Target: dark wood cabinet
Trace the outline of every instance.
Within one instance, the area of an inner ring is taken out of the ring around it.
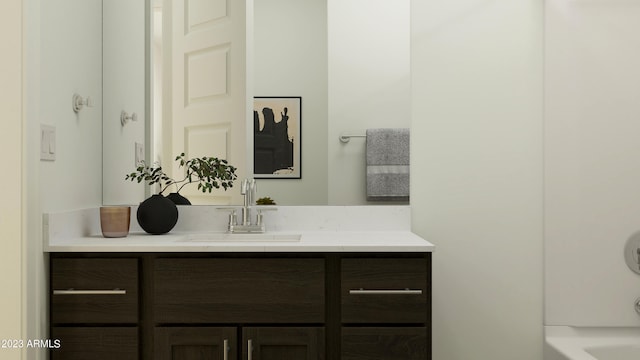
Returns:
[[[239,259],[207,258],[189,259],[168,258],[155,260],[154,273],[154,318],[156,322],[164,323],[324,323],[325,285],[324,260],[319,258],[303,259],[283,258],[261,259]]]
[[[428,333],[426,327],[375,327],[365,328],[358,327],[354,328],[343,328],[342,332],[341,357],[342,360],[421,360],[430,358],[427,337]]]
[[[284,328],[278,327],[250,327],[243,329],[243,355],[242,359],[261,360],[325,360],[324,328],[318,327],[288,327]]]
[[[341,313],[342,325],[340,341],[340,360],[418,360],[431,359],[431,319],[431,284],[430,257],[422,258],[404,258],[400,257],[378,258],[363,257],[342,259],[341,268]]]
[[[423,259],[386,258],[351,258],[342,260],[341,281],[342,323],[426,323],[428,314],[427,299],[430,295],[428,287],[427,272],[427,267]]]
[[[60,349],[51,349],[51,358],[56,360],[93,359],[196,360],[203,359],[237,360],[337,360],[386,359],[431,360],[431,253],[108,253],[51,253],[50,272],[50,338],[60,340]]]
[[[319,327],[157,327],[154,332],[154,360],[307,360],[324,360],[324,329]],[[238,334],[241,334],[241,341],[238,343]]]
[[[134,258],[115,259],[111,258],[81,259],[77,258],[54,258],[51,262],[51,307],[56,310],[51,312],[51,321],[55,324],[62,324],[97,323],[134,324],[138,322],[138,260]]]
[[[51,325],[50,336],[54,341],[59,341],[60,347],[51,349],[51,360],[107,359],[132,360],[139,359],[140,351],[139,345],[138,310],[138,258],[97,258],[93,259],[73,258],[55,258],[51,260],[50,283],[51,292],[50,303],[50,321]]]
[[[52,327],[50,337],[60,342],[60,347],[56,349],[51,349],[51,360],[84,360],[88,359],[97,360],[134,360],[139,359],[138,327]]]
[[[154,360],[224,360],[237,359],[237,333],[236,328],[232,327],[157,327],[154,331]]]

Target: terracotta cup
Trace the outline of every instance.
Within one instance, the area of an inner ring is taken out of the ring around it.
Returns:
[[[131,207],[127,206],[106,206],[100,208],[100,217],[102,233],[105,238],[112,238],[125,237],[129,234]]]

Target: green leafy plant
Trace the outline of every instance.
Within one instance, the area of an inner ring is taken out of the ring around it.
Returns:
[[[226,160],[213,157],[206,157],[187,159],[184,152],[174,159],[179,162],[179,168],[185,168],[185,177],[180,180],[175,180],[167,175],[163,170],[161,166],[148,166],[143,162],[137,167],[135,172],[125,175],[126,180],[141,182],[145,181],[150,185],[159,184],[161,187],[159,194],[161,194],[172,185],[176,187],[177,194],[184,186],[191,183],[198,182],[198,189],[204,193],[221,188],[225,190],[233,186],[233,182],[237,177],[235,173],[236,168],[228,164]]]
[[[263,197],[256,200],[256,205],[276,205],[275,201],[269,197]]]

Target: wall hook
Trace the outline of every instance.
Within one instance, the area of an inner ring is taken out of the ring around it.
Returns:
[[[624,251],[624,255],[625,261],[628,267],[635,273],[640,274],[640,231],[633,234],[627,241],[625,245]]]
[[[82,110],[84,106],[91,107],[94,105],[93,101],[91,97],[87,97],[86,99],[82,97],[76,93],[76,94],[73,95],[72,100],[72,107],[75,113],[77,113],[81,110]]]
[[[121,125],[124,126],[130,121],[137,121],[137,115],[135,112],[130,115],[125,111],[123,110],[121,113],[120,119],[121,121]]]

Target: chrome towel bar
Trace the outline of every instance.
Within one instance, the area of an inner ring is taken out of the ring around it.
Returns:
[[[339,136],[339,140],[343,143],[348,143],[352,137],[366,138],[367,137],[366,135],[356,134],[342,134]]]

